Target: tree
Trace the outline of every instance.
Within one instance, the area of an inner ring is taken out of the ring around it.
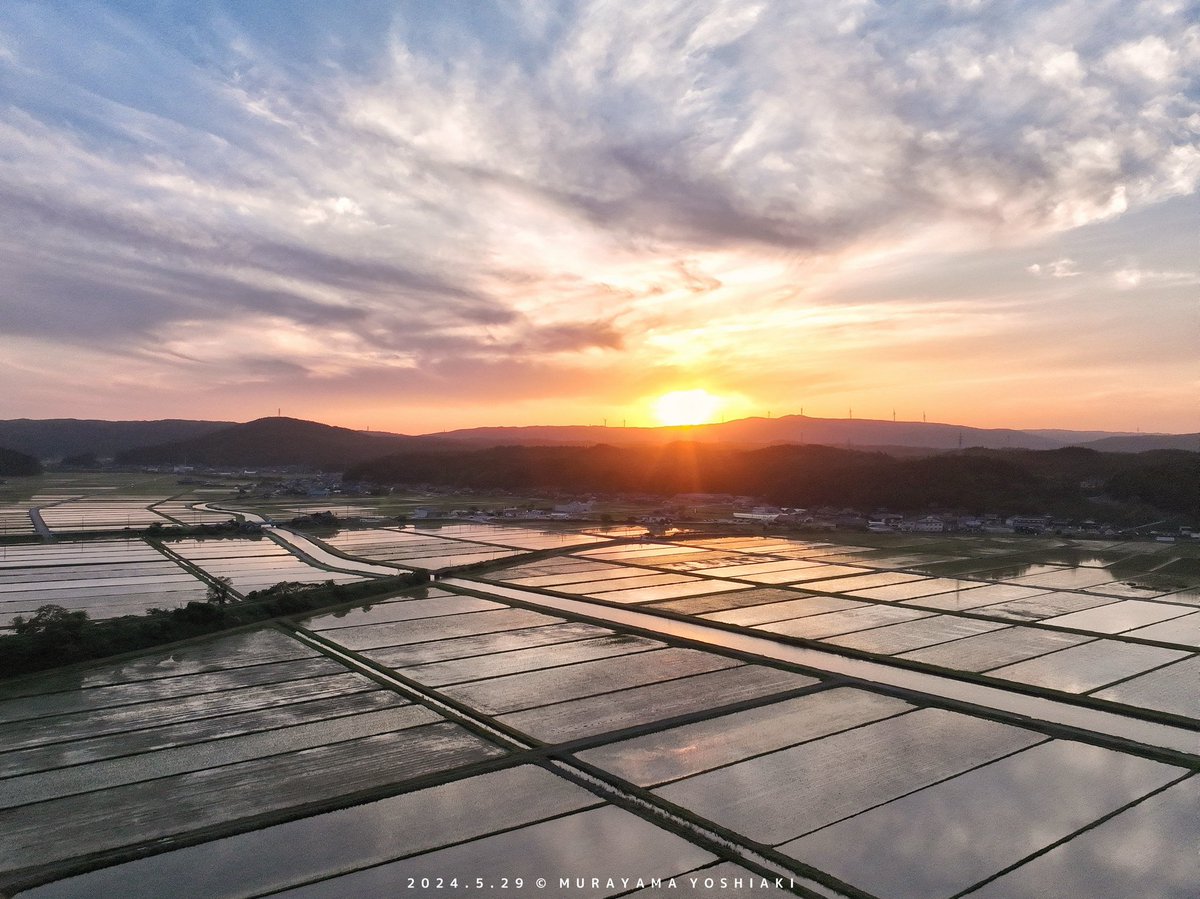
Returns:
[[[60,463],[65,467],[82,468],[94,468],[101,467],[98,458],[94,452],[85,452],[77,454],[65,456]]]
[[[226,604],[231,594],[230,577],[215,577],[208,587],[206,597],[207,601],[222,607]]]
[[[42,467],[39,461],[33,457],[17,451],[4,448],[0,448],[0,476],[34,476],[42,473]]]
[[[27,619],[23,616],[16,616],[13,620],[13,630],[18,635],[52,639],[68,638],[77,641],[89,621],[88,612],[81,610],[72,611],[55,604],[46,604],[37,608],[33,616]]]

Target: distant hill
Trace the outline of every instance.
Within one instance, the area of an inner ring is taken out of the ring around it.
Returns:
[[[1200,450],[1200,433],[1179,435],[1143,434],[1107,437],[1078,445],[1104,452],[1143,452],[1153,450],[1177,450],[1196,451]]]
[[[123,451],[151,444],[191,439],[234,424],[230,422],[180,420],[134,421],[117,421],[62,419],[37,420],[33,419],[0,420],[0,444],[44,460],[54,460],[91,453],[102,458],[111,458]]]
[[[370,433],[285,417],[270,417],[222,428],[192,439],[130,449],[118,454],[117,461],[123,464],[182,464],[237,467],[241,468],[297,466],[333,471],[393,452],[409,444],[426,445],[432,441],[399,435]]]
[[[660,446],[679,441],[751,448],[790,444],[880,450],[896,455],[909,456],[973,448],[1047,450],[1070,446],[1084,446],[1108,452],[1140,452],[1157,449],[1198,449],[1200,435],[1114,434],[1098,431],[982,429],[950,424],[862,419],[827,419],[790,415],[777,418],[753,418],[689,427],[632,428],[588,426],[542,426],[474,428],[418,436],[358,431],[290,418],[274,417],[243,423],[180,420],[116,422],[65,419],[0,421],[0,443],[42,459],[55,460],[92,454],[102,458],[114,457],[126,464],[194,464],[244,467],[300,465],[334,470],[393,452],[402,445],[433,450],[462,447],[519,446],[590,446],[600,444],[622,447]]]
[[[0,447],[0,476],[32,476],[42,473],[42,468],[37,459],[30,455],[6,448]]]
[[[1087,431],[1083,431],[1060,429],[1022,429],[1027,433],[1046,438],[1058,444],[1067,444],[1078,445],[1105,438],[1119,436],[1132,436],[1137,432]]]
[[[549,426],[480,428],[452,431],[439,435],[456,441],[490,445],[589,445],[601,443],[617,446],[659,445],[679,440],[747,446],[766,446],[780,444],[818,444],[856,448],[907,447],[947,450],[974,447],[1001,449],[1052,449],[1076,443],[1070,431],[1057,431],[1053,437],[1037,432],[1008,429],[982,429],[943,423],[854,419],[828,419],[790,415],[777,418],[754,417],[727,422],[685,427],[627,428],[588,426]],[[1105,432],[1082,432],[1088,441]]]
[[[859,509],[887,508],[906,511],[936,508],[975,512],[1060,514],[1111,519],[1124,513],[1111,500],[1120,500],[1130,513],[1143,516],[1148,511],[1200,517],[1200,453],[1161,451],[1135,454],[1064,448],[1048,451],[975,449],[901,460],[883,453],[813,445],[783,445],[754,449],[702,443],[678,442],[659,447],[506,446],[424,452],[411,449],[348,468],[345,478],[384,484],[430,483],[479,489],[560,489],[578,493],[640,493],[660,495],[711,493],[755,496],[783,506],[848,506]]]

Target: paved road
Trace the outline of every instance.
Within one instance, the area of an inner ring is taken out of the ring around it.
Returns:
[[[227,513],[233,516],[240,516],[248,522],[262,524],[270,523],[270,519],[252,512],[232,510],[205,502],[194,504],[193,508],[203,511],[208,511],[222,513]]]
[[[34,526],[37,532],[45,542],[56,542],[57,538],[50,530],[42,518],[40,508],[30,508],[29,515]]]
[[[388,563],[378,564],[342,557],[329,552],[305,536],[279,527],[267,526],[268,534],[289,547],[295,554],[318,566],[344,572],[374,576],[395,576],[408,573],[412,570],[397,565]]]

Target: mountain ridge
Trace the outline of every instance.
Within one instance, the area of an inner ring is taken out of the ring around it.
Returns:
[[[0,445],[45,460],[89,453],[102,457],[111,457],[122,451],[146,445],[187,439],[237,424],[237,422],[179,419],[135,420],[115,420],[64,418],[43,419],[18,418],[0,421]]]
[[[751,448],[785,444],[837,446],[907,453],[940,452],[971,448],[1045,450],[1076,446],[1113,452],[1200,448],[1200,434],[1158,435],[1115,432],[1027,431],[1006,428],[984,429],[938,422],[917,422],[864,419],[825,419],[791,414],[776,418],[752,418],[693,426],[616,428],[582,425],[542,425],[472,428],[419,435],[357,430],[276,415],[243,423],[168,419],[153,421],[116,421],[65,419],[0,421],[0,444],[44,460],[89,452],[128,464],[198,464],[238,466],[307,465],[333,469],[385,455],[402,447],[427,449],[513,445],[540,446],[587,446],[599,444],[634,447],[660,446],[679,441]],[[1088,439],[1070,440],[1072,433]]]
[[[801,444],[848,445],[858,447],[903,447],[946,450],[974,447],[1041,450],[1075,446],[1092,447],[1099,440],[1120,440],[1126,451],[1196,447],[1200,435],[1132,435],[1126,432],[1050,430],[988,429],[938,422],[893,421],[870,419],[828,419],[788,414],[777,418],[754,417],[726,422],[687,426],[619,428],[589,425],[575,426],[528,426],[461,429],[439,433],[439,437],[468,443],[499,445],[510,442],[516,445],[588,445],[598,443],[632,446],[669,443],[680,439],[698,442],[764,446],[785,443]]]
[[[129,449],[117,454],[116,461],[122,464],[160,464],[224,466],[302,466],[332,471],[397,451],[414,439],[401,435],[379,434],[286,417],[268,417],[214,431],[196,438]]]

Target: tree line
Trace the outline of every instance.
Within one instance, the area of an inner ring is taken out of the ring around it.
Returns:
[[[1084,517],[1099,513],[1113,519],[1114,501],[1126,504],[1127,511],[1150,508],[1193,517],[1200,514],[1200,453],[1172,450],[1127,454],[1072,448],[1045,451],[972,449],[913,458],[896,458],[889,454],[815,445],[785,445],[749,450],[711,444],[679,443],[654,448],[538,446],[510,446],[477,450],[403,451],[346,469],[344,480],[380,484],[423,484],[482,489],[557,490],[578,493],[636,493],[660,495],[711,493],[755,496],[780,506],[825,506],[912,511],[934,508],[1005,514],[1041,512]]]
[[[39,461],[34,457],[15,450],[0,447],[0,476],[34,476],[42,473],[43,469]]]
[[[427,582],[428,576],[422,572],[416,572],[340,585],[329,581],[318,584],[283,582],[263,590],[250,592],[241,602],[230,601],[227,583],[218,582],[209,590],[207,601],[193,601],[174,609],[151,609],[142,614],[93,621],[86,612],[49,604],[39,607],[31,617],[17,616],[11,635],[0,636],[0,677],[8,677],[150,648],[284,616],[296,615],[343,603],[378,597]]]

